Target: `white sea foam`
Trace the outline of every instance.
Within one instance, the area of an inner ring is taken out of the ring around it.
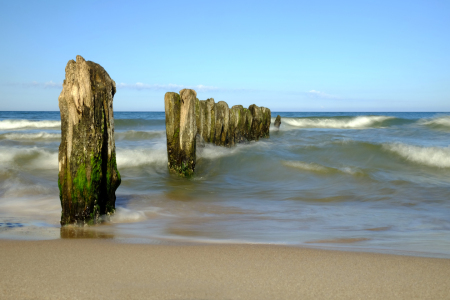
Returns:
[[[50,139],[60,139],[62,134],[58,133],[53,133],[41,132],[39,133],[11,133],[0,135],[0,137],[3,137],[4,139],[15,140],[23,140]]]
[[[41,121],[21,120],[16,120],[12,119],[14,120],[1,120],[0,123],[0,130],[18,129],[23,128],[56,128],[61,126],[61,122],[59,121],[55,121],[45,120]]]
[[[60,217],[61,211],[61,207],[60,200],[56,197],[41,196],[37,197],[30,196],[26,197],[12,198],[2,199],[0,206],[0,215],[6,215],[18,217],[23,216],[29,217],[35,219],[43,219],[51,223],[58,223]]]
[[[58,170],[58,153],[56,152],[51,152],[46,150],[40,149],[38,151],[38,158],[34,159],[30,164],[29,166],[38,169],[53,169]]]
[[[58,192],[53,188],[27,182],[23,182],[17,178],[4,181],[1,185],[2,197],[0,201],[0,215],[5,216],[15,216],[13,217],[23,216],[30,217],[34,219],[44,219],[50,222],[54,221],[54,223],[58,223],[61,212],[60,200],[58,198]]]
[[[352,175],[361,175],[364,173],[359,170],[352,167],[343,167],[338,170],[343,171],[341,172],[346,173]]]
[[[212,144],[206,143],[205,147],[201,147],[197,146],[197,158],[202,158],[210,160],[214,160],[223,157],[232,156],[242,151],[247,151],[247,150],[255,147],[260,148],[265,148],[270,147],[270,142],[259,141],[258,143],[252,142],[245,144],[238,144],[234,147],[229,148],[220,146],[216,146]]]
[[[167,165],[167,153],[165,148],[159,146],[156,148],[151,148],[129,149],[117,149],[116,154],[118,167],[123,168],[140,166],[154,164]]]
[[[235,154],[240,151],[242,147],[237,147],[229,148],[211,145],[212,144],[207,144],[202,148],[198,147],[197,150],[197,154],[198,158],[201,158],[213,160],[222,157],[230,156]]]
[[[350,129],[358,129],[374,127],[378,124],[386,120],[392,119],[395,117],[385,116],[356,116],[358,117],[346,118],[328,118],[324,117],[310,118],[282,118],[282,123],[286,124],[290,127],[301,128],[327,128]]]
[[[113,216],[111,218],[111,222],[116,223],[129,223],[138,222],[142,221],[146,219],[146,214],[142,211],[138,211],[125,208],[121,207],[117,207],[115,212]]]
[[[417,163],[434,167],[445,168],[450,168],[450,147],[423,147],[410,145],[399,143],[393,144],[384,144],[383,149],[393,152],[410,161]]]
[[[319,172],[325,172],[329,171],[334,170],[333,168],[329,168],[318,164],[313,163],[309,163],[300,161],[283,161],[283,165],[290,167],[308,171]]]
[[[15,149],[5,147],[1,147],[3,148],[0,148],[0,163],[2,163],[3,164],[12,162],[15,155],[14,150]]]
[[[360,176],[364,175],[364,172],[354,167],[345,166],[343,167],[336,168],[332,167],[328,167],[318,164],[314,163],[310,163],[299,161],[282,161],[283,165],[293,168],[299,169],[304,171],[308,171],[320,173],[333,173],[340,172],[356,176]]]

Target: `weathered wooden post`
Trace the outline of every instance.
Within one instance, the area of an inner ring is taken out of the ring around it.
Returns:
[[[279,129],[279,128],[281,124],[281,119],[280,115],[277,115],[277,116],[274,123],[275,128]]]
[[[196,138],[197,130],[195,110],[196,102],[196,91],[189,89],[182,89],[179,94],[171,92],[166,93],[165,98],[166,132],[167,140],[168,162],[169,170],[173,171],[184,177],[188,177],[192,176],[195,169],[196,159]]]
[[[219,101],[215,106],[215,144],[219,146],[230,146],[229,135],[230,112],[229,108],[227,103],[223,101]]]
[[[254,104],[249,106],[249,110],[252,116],[252,120],[251,129],[249,135],[249,140],[259,140],[259,138],[268,138],[270,135],[270,131],[271,113],[270,109],[263,107],[259,107]]]
[[[261,118],[262,118],[261,122],[261,126],[260,137],[264,138],[268,138],[270,137],[270,133],[271,115],[271,110],[265,107],[261,107]]]
[[[240,127],[239,128],[240,120],[240,116],[243,109],[243,105],[234,105],[230,110],[230,120],[229,125],[230,141],[230,145],[233,146],[237,143],[239,143]]]
[[[197,100],[196,105],[196,116],[197,132],[202,138],[204,142],[213,143],[215,135],[215,103],[213,98],[205,100]]]
[[[262,115],[261,108],[254,104],[253,104],[249,106],[249,111],[251,112],[252,116],[252,123],[250,133],[249,140],[259,140],[261,132],[262,126]]]
[[[100,215],[108,215],[114,212],[116,199],[115,192],[122,180],[117,169],[114,134],[113,99],[116,89],[115,83],[101,66],[91,61],[85,61],[83,57],[78,55],[75,61],[71,60],[67,63],[62,91],[59,97],[59,105],[61,116],[61,143],[59,149],[59,173],[58,182],[62,209],[61,220],[61,225],[72,224],[94,224],[100,222]]]

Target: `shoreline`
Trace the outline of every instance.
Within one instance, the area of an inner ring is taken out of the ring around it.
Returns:
[[[275,245],[206,244],[200,245],[158,245],[119,243],[111,240],[87,239],[61,239],[37,241],[0,240],[0,266],[4,275],[0,280],[0,299],[7,299],[175,299],[358,299],[362,298],[379,299],[450,299],[450,259],[318,249]]]
[[[288,247],[304,249],[350,252],[380,254],[443,259],[450,259],[450,254],[442,252],[417,250],[359,245],[356,242],[367,239],[355,238],[339,238],[298,243],[284,243],[255,241],[200,239],[192,239],[188,237],[169,237],[157,236],[153,237],[128,234],[115,234],[103,225],[99,226],[96,226],[87,228],[83,227],[21,227],[16,232],[0,231],[0,241],[32,241],[36,242],[41,241],[70,240],[89,240],[108,241],[112,243],[125,244],[152,245],[177,246],[206,246],[210,245],[263,246]]]

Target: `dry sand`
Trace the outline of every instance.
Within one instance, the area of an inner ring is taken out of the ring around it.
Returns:
[[[0,299],[450,299],[450,259],[427,258],[353,252],[346,252],[277,246],[247,245],[218,245],[172,246],[121,244],[102,240],[75,239],[71,240],[36,241],[0,241]]]

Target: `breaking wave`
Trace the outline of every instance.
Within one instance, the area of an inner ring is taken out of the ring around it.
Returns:
[[[130,149],[117,149],[116,151],[117,163],[119,168],[125,168],[141,166],[155,164],[163,166],[167,165],[167,153],[165,148],[161,147],[156,149],[152,148]]]
[[[18,129],[25,128],[56,128],[61,126],[61,122],[59,121],[55,121],[47,120],[41,121],[19,120],[1,120],[0,123],[0,130]]]
[[[383,149],[394,153],[412,162],[430,166],[434,167],[445,168],[450,168],[450,148],[438,147],[423,147],[404,144],[400,143],[394,144],[384,144]]]
[[[0,134],[0,139],[17,140],[58,140],[62,137],[60,133],[53,133],[41,132],[39,133],[12,133]]]
[[[285,161],[284,160],[283,165],[294,168],[307,171],[319,172],[322,173],[334,172],[338,171],[336,169],[327,167],[317,164],[298,161]]]
[[[44,149],[35,147],[31,148],[22,148],[4,147],[0,147],[0,166],[15,166],[24,167],[30,169],[58,169],[58,154],[56,151],[54,152]]]
[[[198,159],[215,160],[223,157],[227,157],[236,155],[240,153],[243,153],[257,149],[266,149],[270,148],[269,143],[265,143],[262,139],[258,142],[252,142],[245,144],[238,144],[230,148],[226,147],[218,146],[209,143],[205,143],[204,147],[197,146],[196,153]]]
[[[419,122],[419,124],[427,126],[433,129],[450,130],[450,116],[440,116],[442,117],[437,117],[429,119],[421,119]]]
[[[386,127],[391,125],[386,121],[391,121],[396,120],[401,122],[403,121],[394,117],[386,116],[358,116],[356,117],[318,117],[310,118],[312,117],[304,118],[282,118],[282,124],[288,125],[288,127],[301,128],[326,128],[349,129],[357,129]]]
[[[207,144],[202,148],[198,147],[197,150],[197,157],[200,158],[211,160],[217,159],[221,157],[224,157],[233,155],[237,153],[241,150],[242,147],[245,147],[245,145],[239,145],[235,147],[231,148],[222,147],[209,144]]]

